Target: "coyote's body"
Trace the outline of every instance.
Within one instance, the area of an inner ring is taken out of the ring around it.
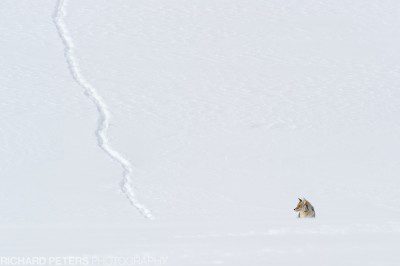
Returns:
[[[303,198],[304,199],[300,199],[299,197],[299,201],[294,211],[298,212],[298,218],[314,218],[315,216],[315,212],[314,208],[311,204],[310,202]]]

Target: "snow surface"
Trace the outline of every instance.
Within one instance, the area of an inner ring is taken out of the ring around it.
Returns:
[[[212,1],[208,0],[179,1],[77,0],[52,1],[2,0],[0,4],[0,125],[0,174],[2,181],[0,188],[0,257],[21,256],[75,256],[165,258],[164,265],[399,265],[400,221],[400,64],[400,2],[392,0],[313,1],[291,0]],[[297,219],[293,210],[299,197],[305,196],[316,208],[316,219]],[[134,265],[140,262],[131,262],[112,265]],[[158,265],[158,260],[141,264]]]

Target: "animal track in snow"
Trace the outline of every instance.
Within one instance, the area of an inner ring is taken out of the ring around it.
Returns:
[[[123,169],[123,178],[121,184],[121,188],[124,193],[135,208],[136,207],[147,219],[153,219],[154,217],[149,209],[137,200],[133,188],[131,176],[132,172],[132,164],[122,155],[110,145],[107,133],[110,123],[110,118],[111,116],[107,105],[96,89],[87,81],[81,73],[77,60],[74,54],[74,44],[65,24],[65,18],[66,14],[65,9],[67,0],[58,0],[55,12],[53,16],[53,20],[64,46],[64,53],[68,67],[75,81],[83,88],[86,95],[92,100],[96,107],[99,114],[98,125],[96,132],[97,139],[99,147],[105,151],[113,160],[120,164]]]

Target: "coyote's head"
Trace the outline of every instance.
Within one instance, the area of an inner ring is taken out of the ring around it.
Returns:
[[[307,200],[303,198],[304,199],[300,199],[299,197],[299,201],[295,209],[294,210],[294,211],[299,212],[304,211],[302,212],[307,212],[309,209],[309,204]]]
[[[311,204],[310,202],[303,198],[301,200],[299,197],[299,201],[294,211],[298,212],[298,218],[313,218],[315,217],[315,213],[314,208]]]

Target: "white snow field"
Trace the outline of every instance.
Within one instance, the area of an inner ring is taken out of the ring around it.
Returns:
[[[400,265],[400,2],[393,0],[309,0],[189,1],[69,0],[59,1],[1,0],[0,5],[0,212],[0,265],[28,265],[32,258],[42,257],[46,260],[29,265],[258,265]],[[297,219],[293,210],[299,197],[306,197],[316,208],[317,219]]]

